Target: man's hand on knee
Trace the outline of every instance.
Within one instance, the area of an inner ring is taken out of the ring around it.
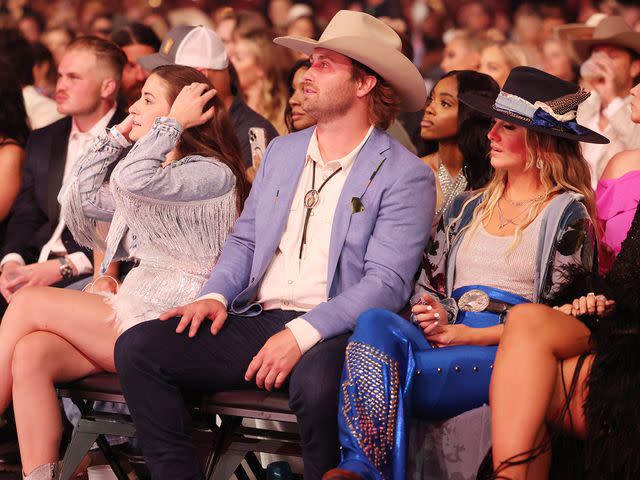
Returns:
[[[302,353],[292,332],[287,327],[285,329],[270,337],[249,365],[245,375],[245,380],[250,381],[255,377],[257,386],[270,391],[275,387],[276,389],[282,386],[293,368],[301,358]]]
[[[217,300],[209,299],[203,299],[175,308],[163,313],[158,319],[165,320],[175,317],[182,317],[176,329],[176,333],[183,333],[190,324],[188,336],[194,338],[202,322],[207,318],[212,320],[211,332],[214,336],[219,332],[227,318],[227,310],[224,304]]]

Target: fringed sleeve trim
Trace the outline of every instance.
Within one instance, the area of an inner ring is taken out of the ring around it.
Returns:
[[[235,187],[220,196],[202,200],[183,202],[156,200],[134,194],[121,187],[116,177],[111,183],[117,202],[117,208],[123,212],[130,212],[127,216],[127,224],[137,246],[149,245],[166,250],[169,255],[175,256],[178,249],[185,249],[179,255],[199,259],[217,257],[221,251],[225,241],[237,217],[236,196]],[[111,237],[120,234],[111,227],[107,243],[118,240]]]

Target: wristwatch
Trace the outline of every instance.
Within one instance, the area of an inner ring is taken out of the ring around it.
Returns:
[[[73,268],[69,261],[68,261],[66,257],[58,257],[58,260],[60,263],[59,271],[63,279],[69,279],[73,277],[74,275]]]

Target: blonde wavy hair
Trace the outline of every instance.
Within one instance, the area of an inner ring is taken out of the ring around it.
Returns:
[[[259,112],[272,123],[281,135],[288,133],[284,118],[284,113],[288,98],[287,78],[290,67],[294,62],[291,52],[287,49],[273,43],[273,36],[270,32],[255,31],[238,38],[245,41],[251,54],[254,58],[256,63],[264,72],[261,89]]]
[[[531,204],[528,214],[521,224],[517,225],[514,236],[514,240],[507,253],[513,252],[520,243],[523,231],[535,220],[551,197],[557,194],[565,192],[573,192],[583,196],[583,203],[594,225],[597,225],[595,211],[595,196],[591,184],[591,176],[588,164],[584,158],[578,141],[558,137],[526,129],[525,146],[527,154],[526,169],[539,169],[540,180],[545,193],[542,197]],[[479,197],[485,195],[475,210],[470,224],[465,229],[470,229],[470,235],[474,235],[480,225],[485,223],[493,214],[498,202],[503,195],[507,184],[507,171],[497,169],[492,179],[484,190],[478,192],[466,201],[459,215],[450,222],[448,230],[460,219],[467,205]]]

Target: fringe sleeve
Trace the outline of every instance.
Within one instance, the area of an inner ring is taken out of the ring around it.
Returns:
[[[202,260],[202,269],[208,273],[212,267],[208,259],[217,258],[229,233],[233,226],[237,216],[235,187],[220,195],[205,199],[192,201],[170,201],[154,199],[135,194],[123,188],[116,177],[111,181],[118,204],[117,209],[125,214],[127,225],[138,248],[149,246],[164,251],[168,256],[188,258],[190,263]],[[120,240],[118,230],[111,227],[107,243],[111,244]]]
[[[110,167],[120,159],[124,152],[122,147],[110,139],[106,134],[98,138],[84,156],[78,160],[67,180],[59,193],[58,200],[61,205],[61,213],[66,225],[70,230],[78,244],[88,248],[105,248],[105,240],[108,222],[112,219],[115,209],[115,203],[108,186],[105,181],[110,172]]]

